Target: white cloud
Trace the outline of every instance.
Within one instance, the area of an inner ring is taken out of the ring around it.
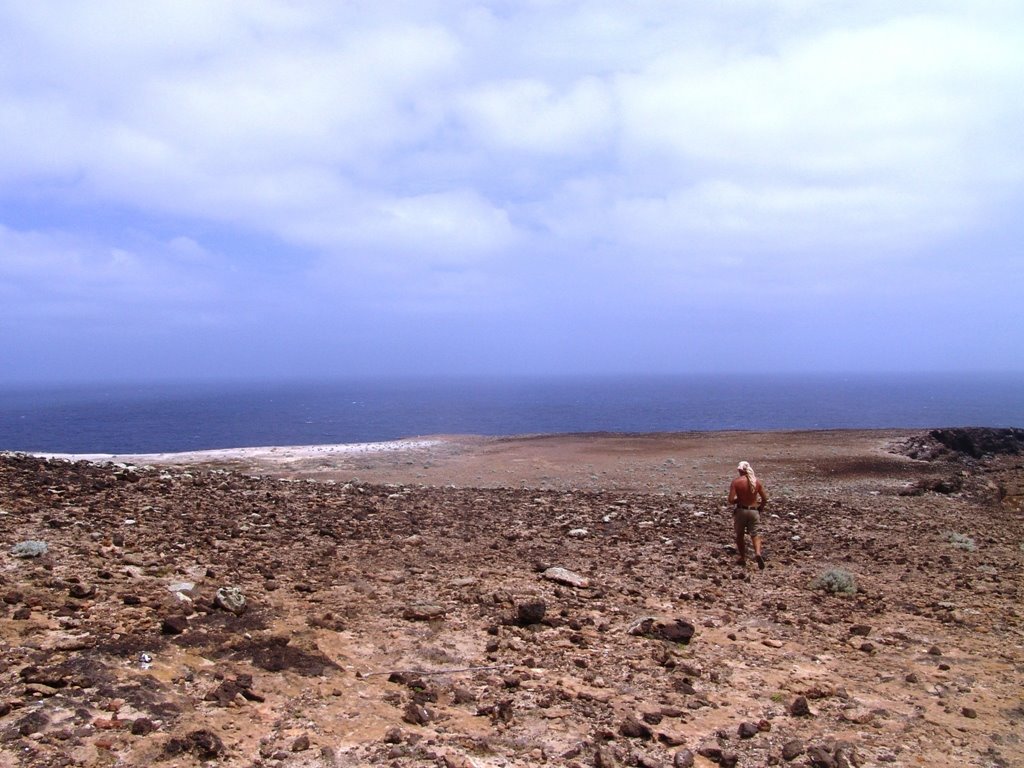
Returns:
[[[543,154],[584,155],[603,148],[612,135],[613,103],[607,85],[598,78],[590,77],[574,83],[565,93],[556,94],[548,84],[535,79],[483,83],[461,98],[459,106],[477,141],[496,150],[511,150]]]
[[[167,242],[146,242],[137,247],[111,246],[74,233],[55,231],[19,231],[0,225],[0,287],[11,297],[0,311],[8,317],[43,316],[52,310],[65,314],[68,307],[75,313],[85,312],[91,317],[115,315],[119,308],[132,307],[134,311],[152,312],[154,316],[171,309],[211,304],[223,296],[210,277],[210,254],[190,238],[176,237]]]
[[[437,294],[449,297],[509,278],[530,285],[526,273],[508,278],[510,263],[536,264],[515,250],[533,249],[574,271],[598,245],[601,255],[657,286],[662,270],[698,259],[722,260],[738,249],[747,258],[860,259],[866,247],[887,258],[916,251],[953,233],[983,227],[991,209],[1021,192],[1024,158],[1017,135],[1024,113],[1024,27],[1012,4],[889,3],[729,2],[693,11],[658,2],[488,3],[299,3],[109,2],[6,4],[0,13],[0,196],[40,205],[114,208],[146,220],[171,216],[188,237],[188,222],[214,225],[309,250],[314,268],[369,262],[362,276],[387,268],[390,277],[432,283],[428,271],[450,275]],[[83,232],[55,249],[91,243],[76,275],[87,282],[112,273],[113,236]],[[171,251],[135,255],[163,266]],[[480,282],[450,278],[459,271],[487,274]],[[284,248],[277,259],[295,259],[295,248]]]

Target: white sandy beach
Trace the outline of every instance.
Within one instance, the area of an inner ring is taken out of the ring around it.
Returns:
[[[211,449],[195,451],[133,454],[93,453],[86,454],[37,452],[32,454],[44,458],[137,464],[201,464],[240,461],[249,462],[283,463],[335,456],[395,453],[426,450],[442,445],[444,438],[411,438],[387,441],[356,443],[289,446],[269,446]]]

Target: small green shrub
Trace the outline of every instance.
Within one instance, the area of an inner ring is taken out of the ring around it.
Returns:
[[[948,542],[954,547],[960,549],[971,552],[975,551],[976,547],[974,539],[967,535],[952,531],[944,534],[943,539]]]
[[[824,571],[816,578],[812,584],[814,588],[821,589],[830,593],[855,594],[857,590],[856,581],[854,575],[844,570],[836,568],[831,568]]]

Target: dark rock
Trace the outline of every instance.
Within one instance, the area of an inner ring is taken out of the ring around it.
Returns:
[[[218,687],[205,695],[204,700],[217,702],[221,706],[228,706],[240,695],[247,701],[261,702],[266,701],[264,697],[257,694],[251,690],[252,682],[252,675],[240,675],[234,680],[223,680]]]
[[[967,718],[974,719],[978,717],[977,711],[973,708],[964,706],[961,711],[962,715]]]
[[[18,674],[24,683],[29,684],[38,684],[53,688],[64,688],[68,683],[67,673],[58,668],[41,668],[34,666],[28,666],[20,670]]]
[[[784,744],[782,748],[782,758],[786,761],[791,761],[805,752],[805,747],[803,741],[799,739],[791,739]]]
[[[141,736],[145,736],[153,732],[156,728],[155,724],[150,719],[143,717],[133,720],[130,730],[133,735]]]
[[[742,722],[738,728],[738,734],[741,739],[748,739],[752,738],[758,734],[760,730],[756,723],[748,722]]]
[[[693,768],[695,757],[693,752],[688,749],[681,749],[674,754],[673,761],[673,768]]]
[[[653,735],[651,729],[644,723],[639,720],[630,714],[621,724],[619,729],[619,733],[628,738],[640,738],[646,740],[651,739]]]
[[[721,761],[723,753],[722,749],[716,744],[706,744],[699,747],[697,751],[697,754],[710,760],[713,762],[718,763]]]
[[[50,723],[49,717],[41,711],[35,711],[28,714],[17,722],[15,726],[18,734],[22,736],[28,736],[43,731]]]
[[[401,731],[398,727],[394,726],[386,731],[383,738],[384,743],[393,744],[400,744],[403,740],[403,736]]]
[[[1014,428],[956,428],[932,430],[929,434],[935,441],[952,451],[976,459],[982,458],[985,454],[1000,455],[1017,455],[1024,452],[1024,429]]]
[[[96,595],[96,586],[84,584],[76,583],[71,585],[68,593],[72,598],[79,599],[87,599]]]
[[[310,740],[308,735],[304,734],[296,738],[291,745],[291,752],[295,753],[305,751],[310,748]]]
[[[836,761],[829,750],[820,745],[815,745],[807,749],[808,764],[814,768],[837,768]]]
[[[513,718],[513,709],[511,700],[503,700],[492,705],[480,708],[476,711],[477,716],[489,716],[493,722],[511,722]]]
[[[937,645],[933,645],[928,649],[928,654],[934,656],[941,656],[943,652]]]
[[[860,765],[860,760],[854,746],[849,742],[844,741],[838,743],[833,750],[833,759],[835,760],[836,768],[858,768]]]
[[[430,711],[425,707],[414,702],[410,702],[403,711],[402,719],[406,722],[415,725],[425,725],[432,719]]]
[[[849,633],[854,636],[868,637],[872,629],[869,625],[861,624],[855,624],[850,626]]]
[[[797,717],[810,716],[810,711],[808,701],[805,696],[797,696],[789,706],[789,712],[791,716]]]
[[[166,744],[164,751],[169,757],[186,753],[191,753],[201,760],[209,760],[217,758],[223,754],[225,750],[224,744],[218,736],[210,731],[203,729],[190,732],[186,736],[173,738]]]
[[[184,632],[188,625],[188,620],[185,616],[179,615],[175,615],[164,618],[161,625],[161,630],[163,634],[172,635],[178,635]]]
[[[872,653],[875,649],[874,643],[868,642],[864,642],[859,646],[859,650],[866,653]]]
[[[634,622],[627,631],[630,635],[647,637],[684,644],[688,644],[695,633],[695,625],[681,618],[667,619],[658,619],[654,617],[646,617]]]
[[[31,609],[27,606],[20,606],[12,615],[12,619],[17,620],[28,620],[31,616]]]
[[[521,603],[517,605],[517,623],[522,626],[526,626],[540,623],[544,618],[546,611],[546,604],[542,601],[532,601],[534,602]]]
[[[141,605],[142,601],[141,598],[135,595],[124,595],[122,599],[124,605],[129,606],[136,606]]]

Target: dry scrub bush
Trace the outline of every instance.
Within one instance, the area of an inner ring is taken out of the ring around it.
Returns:
[[[824,571],[816,578],[812,584],[813,588],[820,589],[835,594],[855,594],[857,590],[856,581],[854,575],[842,569],[836,568],[831,568]]]
[[[975,551],[976,547],[974,539],[972,537],[956,532],[951,531],[943,534],[943,539],[948,542],[954,547],[960,549],[971,552]]]

